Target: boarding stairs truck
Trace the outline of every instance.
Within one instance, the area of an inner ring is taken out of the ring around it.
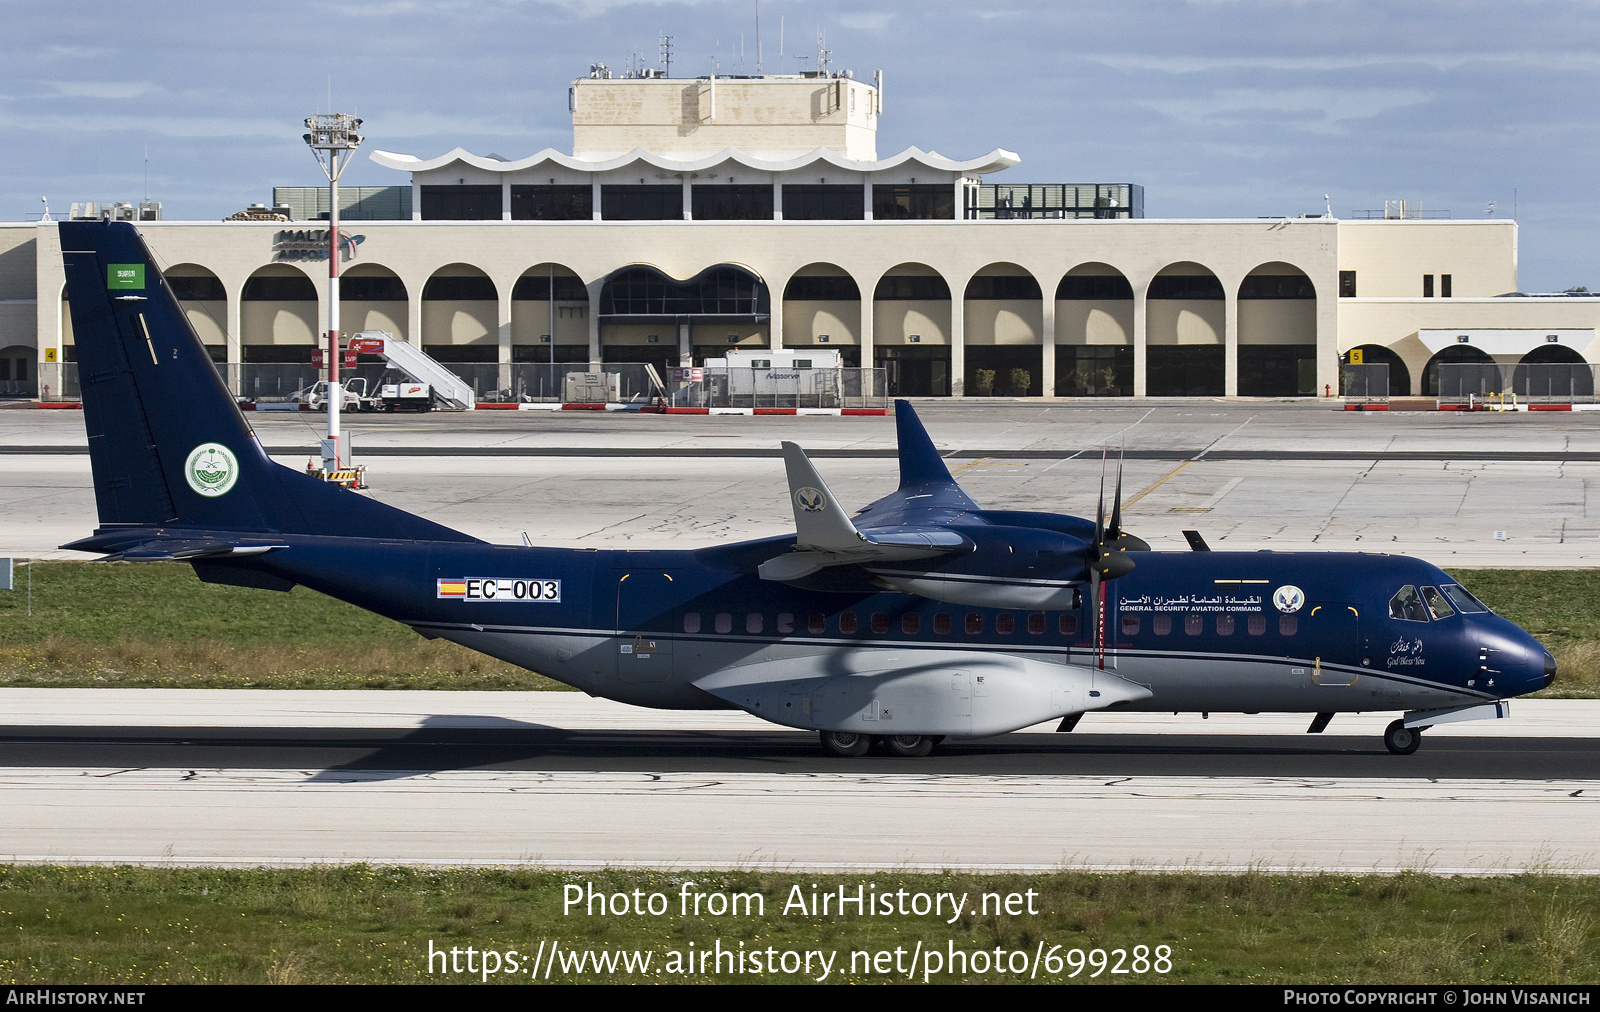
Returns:
[[[405,375],[409,382],[402,384],[385,384],[380,393],[381,400],[392,409],[394,404],[401,400],[411,403],[424,399],[429,407],[435,406],[449,410],[472,410],[476,404],[473,387],[418,348],[383,331],[362,331],[355,334],[348,345],[355,353],[383,355],[388,367]]]

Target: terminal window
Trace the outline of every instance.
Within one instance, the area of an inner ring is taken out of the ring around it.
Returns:
[[[1357,297],[1357,283],[1355,271],[1339,271],[1339,298],[1352,298]]]
[[[864,216],[864,191],[860,185],[809,185],[787,184],[782,186],[783,215],[786,220],[861,220]]]
[[[421,217],[425,220],[493,220],[502,218],[500,185],[423,185],[421,189]]]
[[[588,220],[592,218],[592,187],[588,185],[513,185],[511,189],[511,215],[514,220]]]

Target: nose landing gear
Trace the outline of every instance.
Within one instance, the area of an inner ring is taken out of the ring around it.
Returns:
[[[1398,755],[1409,755],[1414,753],[1420,748],[1422,727],[1407,727],[1403,719],[1397,719],[1388,726],[1384,734],[1384,744],[1391,753]]]

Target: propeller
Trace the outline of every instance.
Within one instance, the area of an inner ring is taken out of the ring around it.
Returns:
[[[1090,591],[1095,613],[1095,642],[1098,667],[1103,669],[1105,642],[1105,605],[1102,587],[1104,581],[1118,578],[1133,571],[1135,563],[1125,554],[1130,551],[1150,551],[1149,544],[1121,529],[1123,455],[1120,451],[1110,523],[1106,521],[1104,498],[1105,473],[1108,459],[1108,449],[1102,446],[1102,472],[1098,499],[1094,542],[1089,547],[1088,562]]]

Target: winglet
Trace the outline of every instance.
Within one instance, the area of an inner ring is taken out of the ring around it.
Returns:
[[[898,399],[895,404],[901,488],[936,483],[954,483],[951,474],[909,402]]]
[[[860,547],[865,541],[804,452],[797,444],[786,440],[782,444],[790,495],[797,529],[796,548],[826,551],[839,551]]]

